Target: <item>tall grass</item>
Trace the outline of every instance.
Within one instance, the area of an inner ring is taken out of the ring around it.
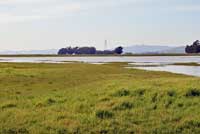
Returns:
[[[64,64],[39,64],[17,63],[0,63],[0,133],[5,134],[37,134],[55,134],[68,134],[66,133],[81,134],[133,134],[196,134],[200,134],[200,97],[199,93],[200,89],[200,78],[191,77],[182,75],[178,75],[164,72],[151,72],[139,70],[122,68],[127,63],[117,63],[102,65],[93,65],[80,63]]]

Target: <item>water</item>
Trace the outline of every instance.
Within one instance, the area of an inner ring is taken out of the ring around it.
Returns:
[[[120,62],[139,63],[158,63],[162,64],[167,63],[189,63],[191,62],[200,63],[200,56],[148,56],[132,57],[124,56],[126,57],[121,57],[113,56],[115,57],[109,56],[111,57],[0,57],[0,62],[21,62],[40,63],[62,63],[74,61],[92,63],[97,63],[116,62]]]
[[[193,76],[198,76],[199,78],[200,74],[200,66],[190,66],[174,65],[166,65],[164,66],[150,66],[144,67],[146,66],[142,67],[134,67],[134,68],[146,70],[153,71],[164,71],[180,74],[190,75]]]
[[[14,62],[23,63],[21,62],[30,63],[62,63],[79,62],[83,62],[95,64],[101,64],[109,62],[128,62],[133,66],[128,68],[134,68],[147,70],[156,71],[167,71],[169,72],[182,74],[196,76],[200,76],[200,66],[188,66],[172,65],[170,64],[179,63],[191,63],[191,62],[200,64],[200,56],[151,56],[127,57],[118,57],[114,56],[116,57],[109,56],[111,57],[0,57],[0,62]]]

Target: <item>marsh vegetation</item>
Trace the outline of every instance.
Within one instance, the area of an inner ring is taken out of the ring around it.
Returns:
[[[82,133],[93,134],[142,134],[200,134],[200,78],[174,74],[165,72],[155,72],[133,69],[126,69],[127,63],[117,63],[98,65],[80,63],[60,64],[44,64],[22,63],[0,63],[0,133],[5,134],[50,134],[84,134]]]

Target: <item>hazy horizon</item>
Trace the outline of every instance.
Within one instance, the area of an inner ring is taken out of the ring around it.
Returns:
[[[140,47],[145,46],[147,46],[152,47],[150,46],[157,47],[171,47],[173,48],[184,47],[184,45],[180,46],[182,45],[158,45],[148,44],[144,44],[138,45],[140,44],[136,44],[134,45],[126,45],[122,47],[126,48],[130,48],[136,46],[134,47],[138,46]],[[47,49],[43,48],[45,49],[0,49],[0,52],[13,51],[38,51],[53,50],[58,50],[61,48],[45,48]],[[88,46],[90,45],[86,46],[88,45],[83,46],[80,45],[75,47],[94,47],[92,46]],[[96,48],[99,50],[104,50],[104,48]],[[114,47],[112,48],[107,48],[110,50],[114,49]],[[64,47],[60,47],[62,48],[69,47],[67,46],[62,46]]]
[[[187,0],[168,0],[164,1],[154,0],[100,0],[102,1],[94,0],[18,0],[1,0],[0,3],[0,50],[33,50],[56,49],[67,46],[94,46],[98,49],[104,49],[104,40],[108,40],[108,48],[113,48],[119,45],[128,46],[136,44],[153,45],[181,46],[190,44],[195,40],[199,38],[200,32],[198,25],[200,21],[199,15],[200,11],[200,1],[194,0],[189,1]]]

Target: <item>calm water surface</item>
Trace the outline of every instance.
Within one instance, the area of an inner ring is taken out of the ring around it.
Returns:
[[[164,66],[151,66],[153,67],[149,66],[145,67],[146,66],[140,67],[134,67],[134,68],[146,70],[153,71],[164,71],[180,74],[190,75],[193,76],[198,76],[199,78],[200,74],[200,66],[188,66],[172,65],[166,65]]]
[[[199,63],[200,65],[200,56],[150,56],[130,57],[114,57],[110,56],[112,57],[0,57],[0,62],[12,62],[39,63],[63,63],[76,61],[77,62],[81,62],[97,64],[105,63],[110,62],[128,62],[133,65],[138,65],[135,67],[133,66],[134,68],[141,69],[157,71],[166,71],[174,73],[178,73],[188,75],[196,76],[200,76],[200,66],[187,66],[171,65],[169,64],[178,63],[192,63],[190,62]]]
[[[112,56],[110,57],[0,57],[0,62],[29,62],[36,63],[40,62],[45,63],[55,63],[67,61],[75,61],[92,63],[105,62],[127,62],[146,63],[186,63],[193,62],[200,63],[200,56],[149,56],[131,57],[116,57],[118,56],[112,57]]]

